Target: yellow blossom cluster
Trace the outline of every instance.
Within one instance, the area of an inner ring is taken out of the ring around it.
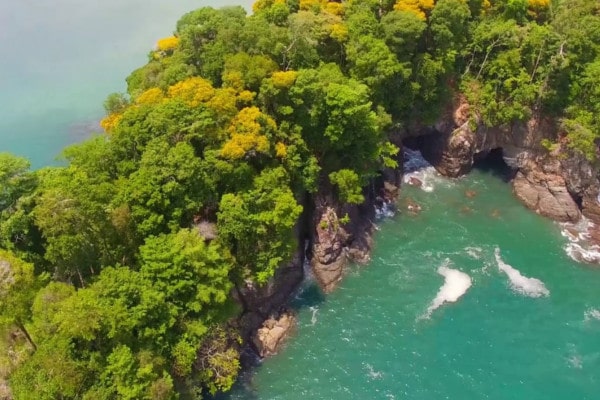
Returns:
[[[193,77],[177,83],[168,89],[168,96],[171,98],[179,98],[186,102],[190,106],[195,107],[211,99],[215,94],[215,90],[208,80],[198,77]]]
[[[544,9],[549,7],[549,0],[528,0],[528,4],[529,8],[534,9]]]
[[[405,11],[413,13],[422,20],[426,20],[427,17],[426,12],[430,11],[434,6],[434,0],[398,0],[394,6],[394,9],[398,11]]]
[[[143,105],[147,104],[152,105],[160,103],[164,100],[164,94],[162,90],[158,88],[152,88],[147,90],[141,94],[135,99],[135,103],[139,105]]]
[[[336,23],[331,26],[331,28],[330,37],[340,43],[343,43],[347,41],[349,36],[348,28],[346,24],[342,23]]]
[[[276,129],[276,125],[274,120],[261,112],[259,108],[255,107],[246,107],[239,112],[232,120],[228,130],[231,138],[226,142],[221,151],[221,155],[226,158],[233,159],[239,159],[245,156],[248,152],[253,151],[261,153],[268,153],[269,149],[269,140],[264,134],[264,129]]]
[[[168,52],[172,51],[178,46],[179,42],[180,41],[178,37],[174,36],[170,36],[170,37],[163,38],[158,40],[157,45],[157,49],[162,52]]]
[[[108,115],[104,118],[101,120],[100,124],[104,131],[108,133],[111,133],[118,124],[122,117],[122,113],[114,113]]]
[[[276,88],[283,89],[291,87],[295,83],[298,73],[292,70],[287,71],[280,71],[272,73],[272,80],[273,84]]]
[[[280,158],[285,158],[287,155],[287,147],[284,143],[280,142],[277,142],[275,146],[276,156]]]
[[[341,16],[344,14],[344,5],[341,3],[337,2],[333,2],[329,1],[325,6],[325,11],[329,13],[334,15]]]
[[[262,10],[267,9],[272,6],[275,5],[281,4],[285,4],[287,2],[284,0],[259,0],[255,2],[254,1],[252,8],[254,13],[256,13]]]

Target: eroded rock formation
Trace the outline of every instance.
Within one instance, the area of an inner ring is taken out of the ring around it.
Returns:
[[[495,149],[502,149],[503,159],[516,173],[512,182],[515,195],[528,207],[540,214],[558,221],[577,221],[582,214],[600,224],[600,204],[597,199],[600,189],[596,169],[582,156],[562,147],[550,152],[542,146],[542,140],[553,138],[558,128],[553,120],[540,118],[532,119],[526,123],[519,123],[498,127],[488,127],[471,114],[470,109],[464,98],[458,97],[452,109],[432,128],[422,130],[426,134],[420,138],[419,143],[423,155],[441,174],[451,177],[457,177],[470,172],[476,158]]]

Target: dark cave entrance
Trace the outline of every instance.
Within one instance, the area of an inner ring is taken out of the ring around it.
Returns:
[[[508,182],[513,179],[516,174],[517,169],[510,166],[506,161],[504,152],[502,148],[498,147],[493,149],[480,152],[475,154],[473,158],[474,160],[473,168],[491,174],[500,178],[506,182]]]

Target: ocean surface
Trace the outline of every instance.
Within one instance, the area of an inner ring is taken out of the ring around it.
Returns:
[[[146,56],[159,38],[171,35],[177,20],[185,12],[204,6],[220,6],[241,4],[249,9],[253,1],[247,0],[1,0],[0,8],[0,152],[11,152],[30,159],[35,168],[54,163],[57,156],[66,145],[79,141],[100,129],[98,122],[104,116],[103,102],[109,93],[126,91],[125,79],[132,70],[146,63]]]
[[[300,320],[295,332],[280,353],[261,362],[253,372],[247,374],[228,400],[380,399],[433,400],[441,399],[462,400],[579,400],[600,399],[600,268],[574,262],[566,253],[569,244],[562,227],[527,210],[513,197],[509,185],[492,171],[476,170],[466,177],[453,180],[438,177],[430,167],[413,173],[425,183],[421,188],[404,185],[400,202],[401,212],[380,221],[370,265],[353,267],[338,289],[326,298],[308,281],[293,301]],[[418,213],[407,212],[406,205],[416,203],[423,209]]]

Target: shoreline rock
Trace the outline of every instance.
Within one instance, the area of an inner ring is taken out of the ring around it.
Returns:
[[[560,222],[575,222],[580,219],[581,213],[578,206],[569,192],[567,188],[567,184],[561,173],[561,167],[559,161],[551,158],[537,159],[530,158],[523,161],[517,174],[512,183],[514,192],[517,198],[529,208],[539,214],[550,218]]]
[[[477,116],[470,115],[470,108],[464,97],[458,96],[442,118],[433,127],[421,128],[417,143],[423,155],[436,169],[440,174],[450,177],[458,177],[467,173],[472,169],[476,159],[484,157],[493,150],[501,148],[503,161],[515,172],[512,182],[514,194],[523,204],[539,214],[561,222],[577,222],[583,214],[595,222],[600,224],[600,184],[594,168],[582,155],[577,154],[562,146],[551,153],[540,144],[545,139],[552,139],[557,131],[556,121],[549,118],[535,117],[526,122],[520,122],[498,127],[486,127]]]
[[[265,357],[276,354],[284,340],[290,333],[296,324],[297,321],[295,316],[288,312],[284,312],[277,318],[272,317],[264,321],[261,328],[257,330],[252,339],[252,341],[260,357]]]

